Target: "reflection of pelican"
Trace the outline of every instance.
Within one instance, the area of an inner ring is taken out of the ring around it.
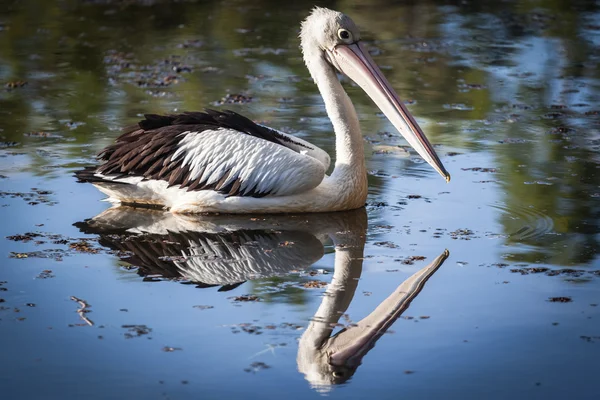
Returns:
[[[300,339],[297,361],[299,369],[312,384],[324,388],[328,385],[344,382],[354,374],[363,357],[401,314],[449,255],[448,250],[405,281],[369,315],[355,326],[349,327],[330,337],[335,325],[352,301],[361,273],[367,226],[367,216],[364,208],[345,212],[315,214],[246,216],[238,215],[181,215],[163,211],[116,206],[89,220],[75,225],[87,233],[97,233],[101,235],[100,243],[113,249],[133,253],[124,260],[139,267],[141,274],[183,279],[198,284],[202,287],[220,285],[222,290],[232,289],[247,280],[288,273],[293,270],[306,269],[323,256],[323,241],[331,239],[335,245],[335,268],[331,283],[313,319]]]
[[[354,209],[364,206],[367,193],[367,181],[362,138],[358,118],[352,103],[336,76],[337,72],[347,75],[367,93],[391,122],[424,159],[448,181],[450,177],[423,132],[361,43],[360,33],[352,20],[344,14],[322,8],[316,8],[303,23],[300,36],[305,63],[320,91],[336,134],[336,166],[331,176],[326,176],[331,159],[326,152],[303,140],[255,123],[233,112],[208,111],[165,116],[151,115],[119,137],[115,143],[102,151],[100,158],[104,163],[96,168],[89,168],[77,173],[79,180],[93,183],[114,202],[165,206],[176,212],[278,213],[287,212],[321,212]]]
[[[77,224],[85,233],[100,233],[100,244],[115,250],[127,252],[123,257],[124,261],[139,267],[139,273],[145,276],[159,275],[168,278],[182,279],[204,286],[222,285],[222,290],[233,288],[247,280],[283,274],[296,270],[307,269],[324,255],[323,241],[331,234],[343,237],[357,237],[364,244],[367,221],[365,208],[346,212],[314,214],[245,216],[239,215],[181,215],[157,210],[123,207],[114,207],[89,220]]]
[[[345,328],[332,337],[330,336],[339,319],[351,303],[361,274],[363,252],[362,246],[337,248],[334,275],[321,304],[310,324],[300,340],[297,362],[299,371],[304,373],[307,380],[317,388],[325,390],[332,384],[343,383],[351,377],[361,363],[362,359],[375,343],[408,307],[413,299],[420,293],[426,282],[438,269],[449,255],[447,249],[431,263],[414,274],[406,280],[370,314],[355,325]]]

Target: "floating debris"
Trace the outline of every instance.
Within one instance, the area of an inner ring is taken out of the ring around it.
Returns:
[[[42,234],[30,232],[26,232],[28,233],[14,235],[5,237],[9,240],[13,241],[17,241],[24,242],[26,243],[33,240],[35,238],[42,237]]]
[[[200,70],[205,73],[205,74],[217,72],[223,72],[223,71],[221,68],[213,67],[208,66],[210,67],[205,67]]]
[[[29,257],[29,253],[22,253],[10,252],[10,258],[15,258],[19,259],[23,258],[27,258]]]
[[[28,82],[19,80],[20,81],[12,81],[5,84],[5,88],[10,91],[14,89],[23,87],[28,84]]]
[[[529,185],[540,185],[551,186],[555,184],[551,182],[549,182],[538,180],[534,181],[525,181],[524,184]]]
[[[0,142],[0,149],[14,147],[20,145],[20,144],[21,143],[12,141],[10,142]]]
[[[393,155],[403,157],[409,157],[410,153],[406,149],[401,146],[397,145],[373,145],[374,151],[371,153],[374,155]],[[370,143],[378,143],[377,141],[373,141]]]
[[[259,372],[259,371],[271,368],[270,366],[263,362],[253,362],[249,367],[244,369],[245,372],[254,373]]]
[[[242,94],[227,94],[227,95],[218,101],[217,101],[213,104],[217,105],[230,104],[245,104],[250,102],[254,99],[253,98],[252,96],[246,96]]]
[[[482,84],[472,83],[459,83],[458,86],[461,92],[467,92],[471,90],[480,90],[487,89],[487,86]]]
[[[191,67],[187,66],[173,66],[172,69],[174,72],[179,73],[187,73],[192,72],[192,71]]]
[[[488,168],[476,167],[472,167],[470,168],[461,168],[461,170],[466,171],[485,172],[494,173],[498,172],[496,168]]]
[[[171,74],[161,76],[157,76],[152,74],[153,75],[145,75],[141,77],[136,82],[139,87],[159,87],[168,86],[179,83],[179,77],[175,75],[169,75]]]
[[[207,305],[195,305],[192,307],[198,309],[202,310],[213,309],[214,307],[215,306]]]
[[[60,135],[49,132],[41,131],[34,131],[32,132],[24,133],[24,136],[29,137],[49,138],[62,138],[62,136]]]
[[[263,327],[250,323],[242,323],[232,326],[231,327],[231,332],[235,334],[242,332],[242,331],[249,334],[260,335],[262,334],[264,329],[273,330],[278,329],[290,329],[296,331],[302,330],[305,328],[301,325],[292,323],[284,322],[277,326],[273,324],[268,324]]]
[[[388,203],[384,202],[371,202],[367,203],[367,206],[376,208],[387,207],[388,205]]]
[[[547,113],[543,115],[543,118],[548,119],[558,119],[563,117],[564,115],[563,113],[557,112],[550,112],[552,113]]]
[[[175,96],[175,94],[171,92],[161,90],[151,89],[146,91],[146,94],[150,95],[150,96],[158,98],[170,98]]]
[[[99,250],[91,246],[90,243],[84,240],[80,240],[79,242],[69,244],[69,248],[75,250],[79,252],[86,253],[95,254],[99,252]]]
[[[81,121],[63,120],[59,121],[64,124],[66,126],[71,130],[73,130],[85,125],[86,123]],[[60,136],[56,135],[54,135],[58,137]]]
[[[600,276],[600,270],[594,270],[590,271],[586,270],[577,270],[568,268],[564,269],[552,269],[544,267],[525,267],[521,268],[514,268],[509,271],[515,273],[519,273],[522,275],[534,274],[543,273],[548,276],[557,276],[561,275],[576,278],[586,275],[591,275]]]
[[[424,256],[410,256],[405,259],[401,260],[401,263],[407,265],[413,265],[415,261],[422,261],[426,259],[426,257]]]
[[[445,104],[444,103],[443,108],[451,110],[468,111],[470,111],[474,109],[473,107],[465,105],[466,104]]]
[[[499,140],[498,143],[501,144],[521,144],[530,142],[530,141],[525,139],[519,138],[506,138],[502,140]],[[483,171],[486,172],[492,172],[490,171]]]
[[[263,55],[280,55],[285,54],[289,51],[287,49],[263,47],[257,48],[247,48],[237,49],[233,50],[234,55],[240,57],[244,57],[252,54]]]
[[[328,283],[323,281],[314,280],[312,281],[305,282],[301,285],[305,288],[322,288],[328,285]]]
[[[589,343],[593,343],[597,340],[600,340],[600,336],[588,336],[582,335],[579,337]]]
[[[177,45],[177,48],[199,48],[203,46],[204,44],[205,43],[201,40],[187,40],[182,43]]]
[[[169,352],[180,351],[184,349],[177,347],[174,347],[166,346],[162,348],[163,353],[164,352]]]
[[[398,248],[398,245],[390,241],[383,241],[379,242],[374,242],[373,244],[376,246],[391,248]]]
[[[62,261],[63,257],[77,253],[98,254],[103,248],[92,247],[94,246],[89,242],[96,239],[70,238],[61,236],[63,235],[40,232],[26,232],[28,233],[8,236],[7,239],[26,243],[35,240],[35,245],[40,245],[51,241],[52,244],[59,245],[67,245],[69,249],[46,249],[38,251],[26,252],[11,252],[9,257],[14,258],[53,258],[57,261]],[[106,252],[112,254],[110,250]]]
[[[141,337],[141,336],[150,334],[153,330],[145,325],[122,325],[122,328],[124,328],[128,330],[124,335],[126,339],[128,339],[136,337]],[[152,337],[148,337],[149,340]]]
[[[565,303],[572,302],[572,297],[562,296],[560,297],[551,297],[547,300],[550,302],[556,302]]]
[[[89,309],[90,305],[84,300],[71,295],[70,299],[78,303],[79,303],[80,307],[77,311],[80,317],[86,324],[90,326],[94,326],[94,325],[93,321],[88,318],[87,318],[86,314],[92,311],[90,310]]]
[[[233,299],[234,302],[255,302],[260,301],[260,298],[258,296],[254,295],[240,295],[242,296],[229,297],[229,299]]]
[[[31,192],[16,192],[0,191],[0,198],[8,197],[11,198],[21,198],[29,204],[32,205],[36,205],[42,203],[47,205],[52,206],[58,203],[50,200],[47,196],[54,193],[46,190],[41,190],[33,187]],[[0,142],[0,148],[2,147]]]
[[[389,229],[387,230],[394,228],[394,226],[390,225],[377,225],[374,227],[381,229]]]
[[[263,328],[259,326],[251,324],[252,323],[241,323],[237,325],[232,327],[231,330],[233,334],[239,333],[242,331],[249,334],[260,335],[263,333],[262,330]]]
[[[472,238],[470,237],[474,235],[474,232],[469,229],[458,229],[455,231],[450,232],[450,234],[451,238],[455,240],[458,239],[466,240],[470,240]]]

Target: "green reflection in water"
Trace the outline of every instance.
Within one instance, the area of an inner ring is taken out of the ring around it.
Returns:
[[[518,261],[570,265],[590,263],[599,250],[599,109],[600,11],[594,1],[506,1],[454,2],[340,1],[325,4],[350,13],[363,28],[372,53],[402,97],[412,102],[411,109],[434,141],[460,153],[486,153],[489,165],[471,166],[493,168],[498,172],[477,177],[496,181],[502,194],[499,217],[509,244],[524,245],[511,259]],[[0,19],[0,82],[28,81],[25,87],[0,92],[0,140],[20,143],[9,151],[24,152],[30,161],[18,170],[50,177],[71,173],[78,166],[92,162],[94,153],[117,136],[120,126],[135,123],[143,112],[169,112],[213,106],[228,93],[241,93],[254,99],[246,105],[225,105],[273,126],[302,136],[333,153],[330,129],[321,101],[303,65],[297,41],[298,24],[313,2],[295,2],[285,7],[274,1],[169,2],[165,1],[28,1],[0,1],[3,13]],[[373,137],[390,127],[364,95],[347,81],[346,85],[360,114],[365,136]],[[372,189],[377,191],[389,183],[371,176]],[[405,166],[420,175],[419,165],[406,161]],[[387,142],[403,144],[395,135]]]

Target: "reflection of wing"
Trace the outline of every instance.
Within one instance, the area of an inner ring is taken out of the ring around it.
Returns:
[[[242,231],[214,233],[187,231],[162,235],[151,234],[130,236],[125,239],[109,235],[101,237],[100,244],[118,250],[132,253],[132,257],[122,259],[140,268],[139,272],[145,276],[159,275],[168,278],[175,278],[209,286],[218,285],[231,285],[252,279],[288,273],[294,270],[306,269],[323,256],[323,247],[320,241],[308,233],[295,231],[281,232],[260,230],[254,231]]]
[[[345,328],[332,337],[330,336],[340,317],[349,306],[357,287],[357,281],[360,276],[362,261],[355,261],[362,258],[358,253],[346,258],[350,261],[345,264],[338,264],[337,260],[339,250],[336,250],[336,268],[332,282],[323,300],[312,321],[300,340],[297,360],[299,369],[313,385],[323,390],[327,390],[328,385],[342,383],[348,380],[355,372],[363,358],[376,342],[407,308],[415,297],[420,293],[428,279],[437,271],[448,257],[450,253],[446,250],[431,263],[414,274],[406,280],[370,314],[355,325]]]
[[[228,286],[237,284],[246,280],[288,273],[294,270],[306,269],[322,257],[324,250],[322,242],[318,238],[333,232],[332,236],[335,242],[337,236],[343,237],[354,230],[359,230],[359,241],[364,242],[364,230],[366,226],[366,214],[364,209],[347,212],[318,214],[245,216],[241,215],[180,215],[162,211],[115,206],[90,220],[76,224],[83,232],[100,234],[100,244],[131,256],[122,256],[123,260],[139,268],[139,273],[145,276],[157,275],[173,279],[182,279],[207,286],[220,285]]]

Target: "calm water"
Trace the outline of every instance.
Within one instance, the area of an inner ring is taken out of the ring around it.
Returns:
[[[334,154],[331,126],[298,52],[297,28],[313,3],[254,1],[191,2],[135,1],[1,1],[0,6],[0,319],[0,395],[4,398],[52,399],[321,398],[558,398],[596,399],[600,390],[597,371],[600,351],[600,1],[358,1],[321,4],[349,13],[362,28],[373,56],[430,137],[453,179],[448,185],[411,151],[361,90],[345,82],[363,124],[371,194],[366,208],[352,212],[312,216],[176,217],[167,213],[126,209],[110,210],[94,186],[75,183],[72,171],[94,162],[94,155],[145,112],[172,112],[210,107],[232,109],[311,141]]]

